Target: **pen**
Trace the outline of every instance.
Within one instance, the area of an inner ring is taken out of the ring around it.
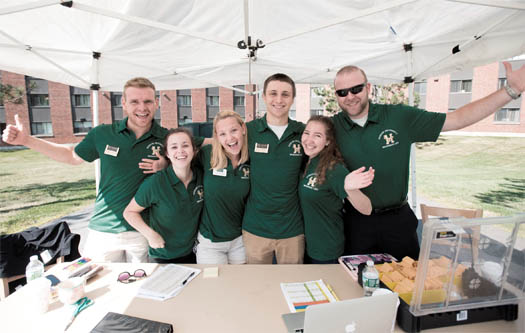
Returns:
[[[333,295],[337,302],[338,301],[340,300],[333,290],[330,284],[327,284],[327,287],[332,295]]]
[[[182,282],[183,287],[188,281],[195,273],[194,271],[192,272],[191,272],[189,276]]]

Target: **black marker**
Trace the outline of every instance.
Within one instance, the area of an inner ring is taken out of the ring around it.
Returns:
[[[182,282],[183,287],[188,281],[195,273],[194,271],[192,272],[191,272],[189,276]]]

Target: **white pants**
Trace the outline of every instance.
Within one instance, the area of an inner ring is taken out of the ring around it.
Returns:
[[[231,241],[221,242],[213,242],[205,237],[199,232],[197,237],[198,243],[196,251],[197,264],[246,264],[246,259],[245,250],[243,244],[242,235]]]
[[[101,232],[89,229],[89,231],[82,255],[91,259],[96,262],[131,262],[133,263],[148,262],[148,244],[147,240],[143,235],[136,231],[131,231],[116,233]]]

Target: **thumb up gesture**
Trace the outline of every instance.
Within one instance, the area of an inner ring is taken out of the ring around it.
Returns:
[[[18,114],[15,114],[15,125],[9,124],[3,132],[2,136],[2,140],[7,143],[13,145],[25,145],[29,134],[20,121]]]

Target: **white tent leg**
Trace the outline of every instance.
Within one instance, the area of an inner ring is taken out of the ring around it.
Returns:
[[[411,189],[411,206],[413,211],[416,212],[417,210],[417,198],[416,175],[416,155],[415,144],[413,143],[411,144],[410,159],[410,167]],[[406,57],[406,77],[413,78],[412,46],[413,45],[409,44],[405,45]],[[414,88],[415,84],[413,80],[412,82],[410,82],[408,87],[409,99],[409,105],[414,107]]]
[[[93,128],[97,126],[99,123],[99,115],[98,94],[98,90],[92,90],[93,110]],[[96,191],[97,196],[98,194],[99,189],[100,173],[100,159],[96,159],[94,164],[95,168]]]

